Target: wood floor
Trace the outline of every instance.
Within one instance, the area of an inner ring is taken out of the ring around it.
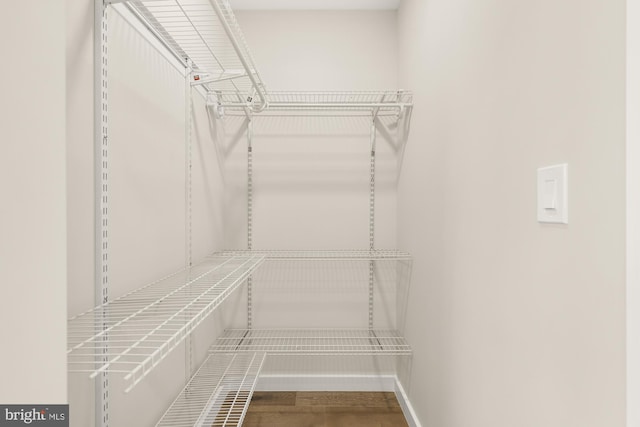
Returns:
[[[408,427],[408,426],[394,393],[389,392],[255,392],[242,427]]]

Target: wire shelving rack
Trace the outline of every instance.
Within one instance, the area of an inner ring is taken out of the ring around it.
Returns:
[[[128,392],[157,365],[218,306],[241,285],[264,260],[264,256],[254,255],[232,257],[210,256],[202,262],[72,318],[68,322],[68,363],[70,372],[89,372],[92,378],[103,372],[124,374]],[[95,357],[99,352],[106,360],[96,365]]]
[[[269,92],[260,75],[228,0],[95,0],[95,104],[94,121],[96,248],[96,307],[69,320],[68,363],[71,372],[89,372],[96,381],[96,426],[108,427],[108,373],[122,374],[130,391],[232,293],[246,282],[248,307],[251,314],[252,274],[264,261],[367,261],[369,277],[369,329],[252,329],[250,316],[247,329],[227,330],[212,347],[211,353],[157,426],[239,426],[242,422],[266,355],[372,355],[411,356],[411,349],[397,330],[373,329],[374,290],[377,261],[411,261],[408,252],[374,249],[375,166],[376,134],[381,131],[402,152],[408,134],[413,104],[412,93],[404,91]],[[202,262],[114,300],[109,301],[108,252],[108,157],[109,152],[108,115],[108,36],[106,12],[113,3],[122,3],[185,67],[186,117],[192,117],[189,111],[191,88],[200,87],[206,91],[208,108],[214,107],[218,117],[242,115],[247,119],[249,198],[249,249],[251,245],[251,161],[251,120],[252,115],[363,116],[370,119],[371,142],[370,147],[370,250],[312,251],[229,251],[209,257]],[[386,126],[390,121],[397,121],[396,126]]]
[[[237,427],[241,426],[250,402],[262,367],[266,358],[266,353],[250,353],[246,352],[233,354],[211,354],[205,361],[155,427]]]
[[[331,113],[343,115],[362,115],[378,117],[393,117],[397,119],[410,116],[413,99],[412,93],[407,91],[326,91],[322,92],[298,91],[268,91],[269,103],[263,114],[267,116],[274,115],[291,115],[296,112],[312,116],[321,116]],[[247,105],[238,101],[238,95],[232,91],[214,91],[210,96],[209,103],[225,109],[227,115],[242,115]]]
[[[406,340],[395,331],[391,330],[349,329],[230,329],[217,339],[211,350],[214,353],[255,352],[264,352],[270,355],[287,355],[291,354],[300,355],[368,355],[407,356],[411,354],[411,349]]]
[[[268,115],[298,112],[315,115],[331,112],[346,114],[363,114],[377,116],[394,116],[399,119],[404,116],[409,120],[413,103],[412,94],[407,91],[269,91],[261,78],[238,22],[227,0],[130,0],[124,2],[134,13],[176,57],[186,64],[191,64],[191,85],[203,87],[208,94],[208,105],[217,107],[221,115],[225,110],[230,115],[246,115],[263,112]]]
[[[354,249],[352,250],[242,250],[224,251],[220,254],[227,256],[238,256],[257,255],[262,256],[267,260],[301,260],[310,261],[315,260],[322,261],[333,260],[356,261],[395,260],[411,260],[412,258],[408,252],[393,250],[376,249],[372,250],[360,250]]]

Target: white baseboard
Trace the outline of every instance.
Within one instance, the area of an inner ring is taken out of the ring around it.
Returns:
[[[394,392],[410,427],[422,427],[404,389],[395,375],[378,376],[359,376],[301,375],[261,375],[256,386],[256,391],[352,391],[379,392]]]
[[[343,375],[339,376],[331,375],[260,375],[258,382],[256,386],[256,391],[368,391],[372,392],[395,391],[396,377],[391,375],[383,376],[377,376],[373,375],[369,376],[359,375],[351,376]]]
[[[396,377],[395,386],[395,390],[396,397],[402,409],[404,415],[410,427],[421,427],[421,424],[412,406],[404,389],[398,379]]]

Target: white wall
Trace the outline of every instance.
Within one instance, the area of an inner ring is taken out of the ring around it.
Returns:
[[[395,11],[246,11],[235,13],[268,90],[275,91],[288,90],[292,91],[379,90],[395,90],[397,83],[397,39]]]
[[[415,91],[414,120],[399,188],[399,246],[414,253],[415,259],[407,336],[415,351],[410,397],[423,425],[443,427],[464,426],[623,426],[625,421],[625,241],[624,142],[625,2],[608,0],[515,2],[506,0],[479,2],[471,0],[404,0],[399,13],[400,85]],[[540,225],[536,220],[535,168],[568,161],[570,218],[568,226]]]
[[[627,116],[627,183],[627,292],[626,296],[627,300],[626,312],[627,316],[627,427],[640,427],[640,406],[636,404],[640,399],[640,265],[637,261],[640,254],[640,174],[640,119],[640,62],[640,2],[636,0],[627,0]]]
[[[34,0],[15,3],[0,16],[0,50],[5,58],[0,71],[0,117],[0,193],[4,198],[0,212],[0,284],[3,290],[0,299],[0,334],[3,344],[0,353],[0,402],[7,404],[43,403],[58,404],[67,403],[66,358],[66,246],[65,128],[64,0]]]
[[[193,262],[223,247],[222,200],[224,184],[210,121],[202,97],[194,93],[192,109],[192,202],[190,212],[185,205],[185,160],[187,153],[185,142],[185,87],[184,68],[168,58],[162,48],[144,36],[145,32],[127,22],[117,7],[110,9],[109,18],[109,244],[110,297],[114,298],[185,267],[187,254],[186,241],[187,222],[191,221]],[[93,1],[67,2],[67,125],[68,193],[69,317],[93,306],[93,93]],[[115,426],[136,425],[154,425],[176,396],[191,373],[185,367],[190,365],[192,370],[201,363],[212,340],[227,325],[223,309],[203,324],[184,345],[176,349],[146,378],[128,394],[124,394],[124,385],[120,375],[110,375],[110,423]],[[72,426],[87,426],[93,423],[93,383],[83,374],[70,374],[69,386]],[[191,353],[191,363],[184,358]]]

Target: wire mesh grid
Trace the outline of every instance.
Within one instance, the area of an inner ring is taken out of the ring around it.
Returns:
[[[265,257],[264,265],[252,275],[253,288],[251,309],[254,328],[278,329],[294,326],[298,328],[361,328],[404,331],[406,308],[412,265],[412,259],[408,253],[393,250],[361,251],[352,250],[316,251],[232,251],[227,255],[255,253]]]
[[[400,262],[394,259],[381,259],[373,261],[358,259],[313,258],[309,259],[267,258],[262,268],[253,275],[253,279],[258,285],[257,291],[270,294],[278,292],[286,300],[298,293],[315,297],[320,293],[328,293],[336,299],[345,298],[348,293],[354,292],[359,295],[367,295],[369,291],[369,266],[372,261],[374,265],[375,280],[377,287],[384,288],[394,291],[399,284],[397,279]]]
[[[246,256],[251,254],[263,256],[268,260],[276,259],[287,260],[304,260],[309,261],[316,260],[320,261],[331,260],[343,260],[347,261],[362,260],[411,260],[411,255],[407,252],[395,250],[253,250],[249,251],[245,250],[234,250],[232,251],[224,251],[220,254],[227,256]]]
[[[258,112],[268,106],[266,113],[305,111],[319,114],[333,111],[350,112],[365,112],[383,116],[391,114],[395,115],[412,106],[412,93],[405,91],[366,91],[296,92],[289,91],[267,92],[240,27],[227,0],[130,0],[129,5],[178,57],[191,60],[194,69],[195,83],[204,85],[217,98],[215,102],[233,112],[246,112],[248,105]]]
[[[214,353],[253,352],[265,352],[269,354],[328,355],[411,355],[411,350],[406,340],[393,330],[345,329],[229,329],[217,339],[211,350]]]
[[[363,104],[388,104],[392,106],[400,104],[408,104],[412,102],[412,93],[403,91],[312,91],[308,92],[290,91],[280,91],[276,92],[272,92],[271,102],[275,105],[282,104],[344,104],[345,106]]]
[[[202,262],[70,319],[68,325],[68,363],[70,372],[90,372],[92,378],[102,372],[111,372],[125,374],[124,380],[129,384],[127,392],[145,376],[222,302],[241,285],[264,260],[263,256],[255,255],[224,257],[218,255],[209,257]],[[105,360],[96,364],[96,354],[104,355]]]
[[[262,353],[245,353],[241,354],[213,354],[209,356],[178,397],[156,425],[156,427],[236,427],[241,425],[251,400],[255,386],[266,356]]]
[[[248,97],[253,95],[255,89],[262,89],[263,85],[242,32],[227,0],[131,0],[130,4],[155,32],[180,57],[189,58],[192,62],[195,76],[210,90],[224,90],[234,92],[234,102],[247,102]]]

